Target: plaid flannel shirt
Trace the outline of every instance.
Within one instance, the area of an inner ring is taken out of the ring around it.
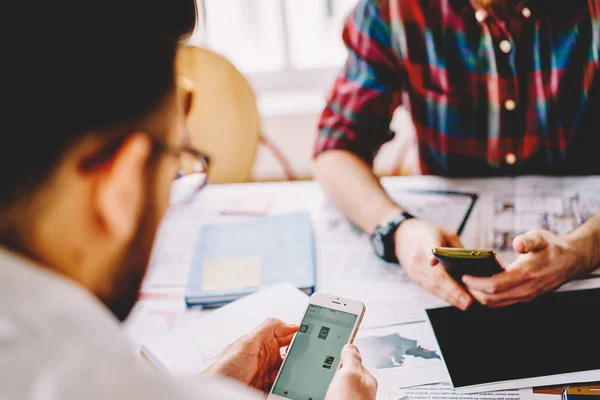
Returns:
[[[506,13],[494,12],[495,8],[478,8],[476,0],[360,0],[344,26],[343,39],[348,50],[347,63],[335,83],[319,122],[319,132],[314,151],[315,156],[330,149],[348,150],[371,164],[380,147],[395,136],[389,127],[393,112],[400,104],[409,107],[416,129],[422,173],[452,176],[480,176],[534,174],[557,175],[600,174],[599,150],[600,140],[600,0],[507,0]]]

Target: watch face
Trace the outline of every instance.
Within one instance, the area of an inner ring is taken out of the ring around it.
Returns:
[[[376,234],[372,236],[372,242],[374,249],[375,253],[380,257],[383,257],[385,251],[383,243],[382,238],[379,234]]]

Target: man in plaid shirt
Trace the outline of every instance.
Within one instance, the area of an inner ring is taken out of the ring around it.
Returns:
[[[464,277],[462,287],[450,277],[431,255],[431,248],[442,246],[462,247],[459,238],[434,225],[410,216],[386,194],[372,170],[372,162],[380,147],[395,136],[388,127],[394,110],[407,101],[417,133],[421,173],[459,177],[482,176],[512,176],[528,174],[559,175],[583,175],[600,174],[598,156],[600,109],[600,0],[360,0],[346,22],[343,38],[348,50],[348,58],[344,69],[336,81],[320,121],[315,150],[314,173],[336,205],[372,236],[378,254],[389,261],[399,261],[413,280],[431,292],[464,310],[475,300],[494,307],[525,301],[555,288],[570,278],[587,273],[600,262],[600,213],[576,230],[562,237],[538,229],[515,238],[513,245],[520,256],[506,271],[491,278]]]

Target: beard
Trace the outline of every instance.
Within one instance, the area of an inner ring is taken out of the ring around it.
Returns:
[[[142,283],[146,274],[156,233],[162,216],[158,210],[151,194],[155,193],[152,183],[148,182],[146,200],[138,228],[134,237],[125,251],[117,262],[119,266],[113,276],[110,294],[99,296],[101,300],[121,322],[125,321],[137,301],[141,288]],[[151,177],[152,173],[147,174]]]

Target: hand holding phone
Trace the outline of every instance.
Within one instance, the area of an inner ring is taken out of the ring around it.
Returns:
[[[452,277],[458,282],[462,284],[462,275],[468,275],[482,277],[489,277],[504,271],[494,251],[482,249],[461,249],[444,247],[432,248],[432,252],[449,274]]]
[[[298,325],[291,325],[277,319],[268,319],[255,329],[229,345],[220,356],[203,374],[225,376],[264,392],[268,393],[272,387],[274,375],[278,371],[281,364],[281,349],[289,345],[298,329]]]
[[[362,360],[358,348],[352,344],[348,344],[343,349],[341,355],[341,364],[330,385],[325,400],[344,400],[348,399],[365,400],[374,400],[376,397],[378,383],[375,378],[362,364]]]
[[[317,399],[324,399],[339,367],[341,375],[335,378],[336,385],[349,385],[353,379],[344,379],[353,377],[353,369],[357,370],[355,363],[361,359],[354,347],[345,348],[342,360],[342,351],[346,345],[353,341],[365,311],[365,305],[358,301],[328,295],[320,293],[316,293],[311,296],[298,332],[289,347],[268,399],[292,399],[296,400]],[[348,376],[345,371],[351,372]]]

